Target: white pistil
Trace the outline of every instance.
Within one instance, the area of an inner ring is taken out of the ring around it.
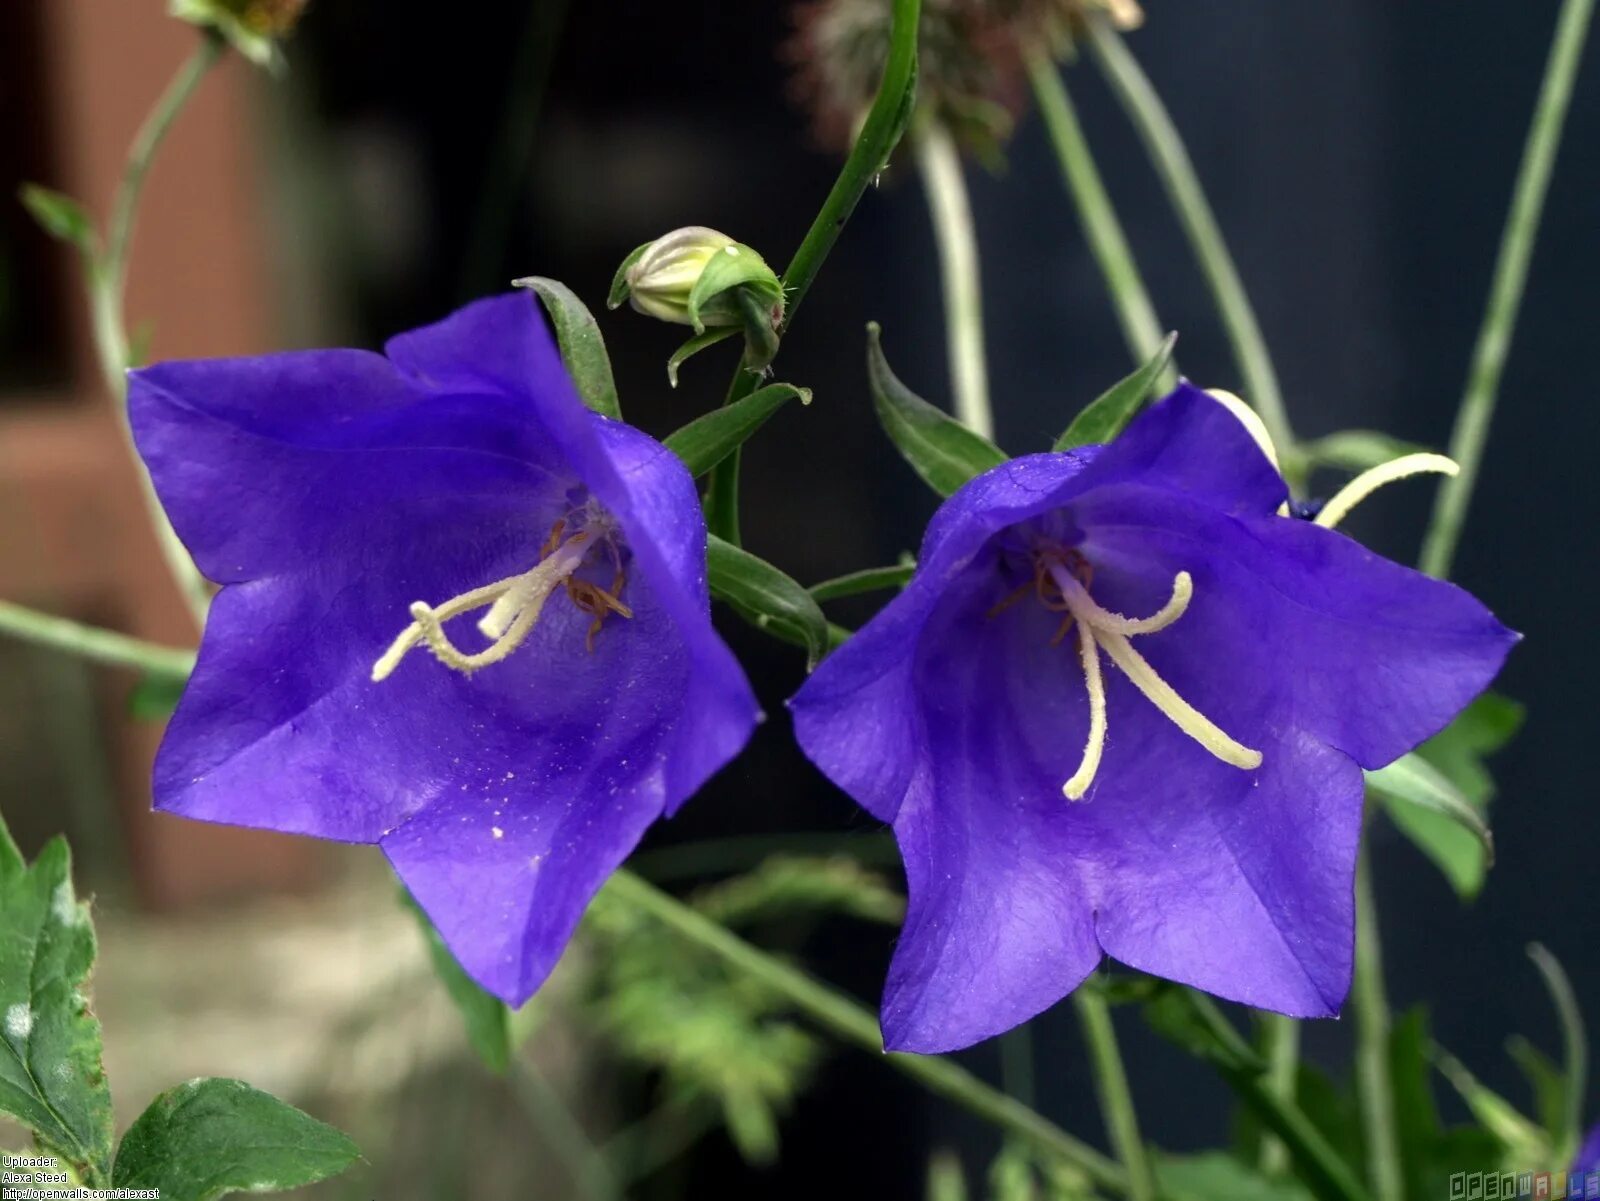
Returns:
[[[1330,529],[1334,528],[1360,503],[1378,489],[1390,483],[1416,474],[1435,473],[1453,477],[1460,473],[1458,464],[1446,456],[1434,453],[1420,452],[1403,456],[1364,471],[1349,482],[1328,501],[1315,519],[1315,524]]]
[[[1129,636],[1158,632],[1177,621],[1185,612],[1193,596],[1193,578],[1186,572],[1177,573],[1169,600],[1152,617],[1137,619],[1110,612],[1096,603],[1076,577],[1062,564],[1052,564],[1047,568],[1078,628],[1081,656],[1090,705],[1090,731],[1080,766],[1062,788],[1069,801],[1082,799],[1097,773],[1103,753],[1107,727],[1107,706],[1098,652],[1103,650],[1147,699],[1184,732],[1219,760],[1248,771],[1261,766],[1262,754],[1237,742],[1182,698],[1129,643]]]
[[[374,682],[385,680],[415,645],[425,641],[437,659],[446,666],[466,674],[504,660],[526,640],[550,595],[568,579],[582,563],[588,547],[586,536],[581,534],[567,540],[529,571],[463,593],[435,608],[419,600],[409,607],[413,621],[373,665],[371,677]],[[456,616],[490,605],[490,611],[477,626],[493,642],[484,650],[470,654],[460,651],[445,632],[442,624]]]

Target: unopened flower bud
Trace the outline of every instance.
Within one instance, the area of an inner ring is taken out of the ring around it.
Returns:
[[[302,16],[309,0],[170,0],[170,15],[194,24],[215,29],[242,55],[258,65],[275,67],[280,64],[276,42],[289,34]]]

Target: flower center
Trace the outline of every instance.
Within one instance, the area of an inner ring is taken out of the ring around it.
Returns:
[[[613,533],[602,520],[567,535],[568,518],[556,521],[535,566],[525,572],[462,593],[435,607],[418,600],[409,607],[413,620],[374,664],[370,675],[374,683],[388,678],[412,648],[424,642],[439,662],[466,675],[506,659],[528,638],[554,590],[563,586],[574,606],[593,617],[586,639],[586,647],[592,652],[594,638],[611,612],[630,619],[633,611],[619,599],[625,576]],[[485,607],[488,611],[476,623],[478,631],[491,642],[484,649],[469,653],[459,650],[444,629],[445,621]],[[614,578],[609,590],[574,575],[596,545],[607,546],[614,569]]]
[[[1106,696],[1100,660],[1102,651],[1117,665],[1138,690],[1181,730],[1221,761],[1248,771],[1261,765],[1262,754],[1239,743],[1181,697],[1131,644],[1131,637],[1157,632],[1175,623],[1185,612],[1193,596],[1193,579],[1186,571],[1176,574],[1169,600],[1152,616],[1134,619],[1104,609],[1088,594],[1094,568],[1076,551],[1050,547],[1034,552],[1035,579],[991,610],[991,615],[1032,590],[1044,608],[1066,614],[1051,641],[1056,646],[1075,625],[1090,707],[1090,727],[1080,766],[1062,787],[1065,797],[1080,801],[1097,775],[1103,755],[1108,725]]]

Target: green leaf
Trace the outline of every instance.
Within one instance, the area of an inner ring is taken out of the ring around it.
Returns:
[[[783,287],[776,274],[757,251],[741,243],[731,243],[713,254],[693,284],[686,302],[689,321],[697,334],[705,332],[707,320],[715,315],[718,324],[726,324],[729,318],[737,319],[740,315],[737,304],[729,293],[740,288],[757,301],[769,323],[772,309],[781,309],[784,297]]]
[[[1037,1201],[1038,1194],[1032,1154],[1017,1139],[1007,1139],[987,1171],[989,1201]]]
[[[1479,809],[1487,808],[1495,793],[1494,779],[1481,760],[1501,749],[1519,732],[1525,717],[1525,709],[1520,703],[1497,693],[1486,692],[1473,701],[1447,728],[1421,746],[1417,753],[1436,767]]]
[[[1053,444],[1052,450],[1059,452],[1087,445],[1107,443],[1115,439],[1149,399],[1170,362],[1177,337],[1176,332],[1168,334],[1151,358],[1140,368],[1114,385],[1082,410]]]
[[[1368,789],[1383,802],[1385,809],[1398,828],[1436,864],[1463,899],[1472,899],[1481,889],[1487,868],[1493,864],[1493,836],[1480,810],[1450,779],[1415,751],[1366,776]]]
[[[341,1174],[361,1157],[356,1145],[338,1130],[241,1081],[200,1078],[160,1094],[126,1132],[115,1159],[114,1186],[120,1188],[159,1189],[163,1201],[207,1201],[234,1192],[267,1193],[286,1191]]]
[[[1187,1156],[1160,1154],[1155,1157],[1153,1166],[1164,1201],[1311,1201],[1312,1195],[1299,1181],[1265,1177],[1255,1168],[1223,1152],[1217,1151]]]
[[[933,1153],[929,1160],[925,1192],[926,1201],[968,1201],[967,1185],[959,1157],[950,1151],[942,1149]]]
[[[1349,430],[1337,432],[1300,445],[1296,450],[1307,466],[1321,466],[1360,472],[1409,454],[1425,451],[1431,448],[1402,440],[1380,432],[1367,430]]]
[[[753,870],[698,892],[692,901],[695,908],[721,925],[736,928],[803,913],[836,913],[893,926],[903,923],[906,902],[881,876],[847,856],[821,857],[771,855]]]
[[[807,650],[809,671],[829,648],[829,626],[818,604],[805,589],[784,572],[760,558],[713,535],[708,537],[708,572],[711,594],[726,602],[757,627]]]
[[[633,266],[654,243],[650,241],[640,245],[627,255],[619,266],[615,274],[608,293],[607,309],[614,310],[627,301],[630,291],[627,275],[628,269]]]
[[[616,420],[621,420],[620,403],[603,337],[591,312],[568,287],[555,280],[536,276],[514,281],[514,286],[529,288],[538,295],[550,317],[565,366],[571,375],[585,405],[598,414]]]
[[[675,389],[678,385],[678,374],[682,363],[699,352],[740,333],[740,328],[729,326],[715,328],[693,336],[686,341],[668,358],[667,371],[670,386]]]
[[[42,228],[53,237],[71,244],[86,255],[93,255],[97,238],[92,223],[86,211],[79,202],[64,193],[33,183],[25,183],[19,188],[19,200]]]
[[[401,890],[401,903],[413,914],[427,944],[434,971],[463,1020],[469,1044],[485,1065],[496,1073],[504,1073],[509,1065],[514,1045],[512,1033],[512,1012],[506,1004],[486,991],[467,975],[430,920],[408,891]]]
[[[802,405],[810,405],[812,395],[811,390],[784,383],[764,387],[733,403],[713,410],[677,430],[664,440],[664,444],[686,464],[692,476],[701,477],[739,447],[790,399],[798,398]]]
[[[169,717],[174,711],[187,683],[184,678],[157,672],[145,672],[130,691],[127,704],[130,715],[140,720],[161,721]]]
[[[1528,1083],[1534,1099],[1534,1108],[1540,1125],[1546,1130],[1555,1145],[1565,1137],[1567,1101],[1566,1077],[1550,1057],[1521,1035],[1513,1035],[1507,1041],[1506,1049]]]
[[[1578,1152],[1584,1124],[1589,1049],[1587,1034],[1579,1002],[1566,972],[1554,955],[1543,944],[1533,943],[1528,948],[1529,956],[1542,977],[1551,998],[1563,1034],[1564,1064],[1560,1077],[1564,1091],[1564,1113],[1559,1123],[1551,1128],[1558,1161],[1566,1162]]]
[[[910,391],[891,371],[880,346],[880,326],[868,324],[868,374],[879,422],[909,464],[926,483],[942,496],[949,496],[974,477],[1007,461],[1008,457],[991,442]]]
[[[903,588],[915,572],[915,561],[906,555],[906,561],[893,566],[866,569],[826,580],[813,585],[808,590],[818,603],[873,591]]]
[[[1390,1032],[1389,1061],[1394,1100],[1393,1111],[1403,1176],[1407,1183],[1405,1195],[1421,1198],[1446,1195],[1447,1181],[1437,1190],[1433,1185],[1441,1165],[1448,1172],[1448,1166],[1437,1162],[1441,1125],[1431,1086],[1430,1040],[1426,1012],[1420,1007],[1415,1007],[1394,1023]]]
[[[1259,1054],[1235,1029],[1208,998],[1182,986],[1162,985],[1144,1007],[1145,1020],[1156,1032],[1192,1054],[1227,1071],[1258,1075],[1268,1067]]]
[[[1520,1163],[1539,1164],[1551,1162],[1553,1150],[1549,1138],[1541,1128],[1521,1114],[1512,1104],[1485,1086],[1459,1061],[1435,1045],[1433,1051],[1435,1066],[1461,1097],[1479,1124],[1504,1147],[1510,1160]]]
[[[100,1028],[82,991],[95,959],[95,938],[87,907],[74,896],[67,843],[59,837],[48,844],[29,868],[0,821],[0,1109],[33,1130],[42,1148],[66,1161],[89,1187],[102,1186],[108,1175],[113,1135],[111,1100],[102,1065]]]

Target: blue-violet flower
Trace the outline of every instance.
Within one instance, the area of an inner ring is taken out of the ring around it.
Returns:
[[[1388,561],[1328,528],[1371,486],[1410,471],[1454,468],[1437,455],[1402,463],[1331,499],[1315,523],[1285,515],[1286,489],[1252,413],[1184,384],[1107,446],[1019,458],[978,476],[945,503],[928,529],[916,573],[904,591],[822,665],[791,702],[801,747],[834,782],[894,829],[907,869],[911,904],[882,1000],[885,1046],[928,1053],[962,1047],[1023,1022],[1076,988],[1105,956],[1237,1001],[1302,1017],[1335,1014],[1349,988],[1353,951],[1353,872],[1362,812],[1362,769],[1383,766],[1437,731],[1491,680],[1516,637],[1464,591]]]
[[[513,1005],[526,1000],[552,968],[588,901],[658,816],[669,814],[743,747],[759,715],[746,679],[710,624],[703,520],[689,473],[659,442],[584,409],[528,293],[477,301],[437,324],[392,339],[384,356],[348,349],[161,364],[131,373],[130,403],[135,439],[173,525],[205,575],[223,586],[213,603],[194,674],[169,727],[154,769],[156,807],[193,818],[379,845],[469,974]]]

